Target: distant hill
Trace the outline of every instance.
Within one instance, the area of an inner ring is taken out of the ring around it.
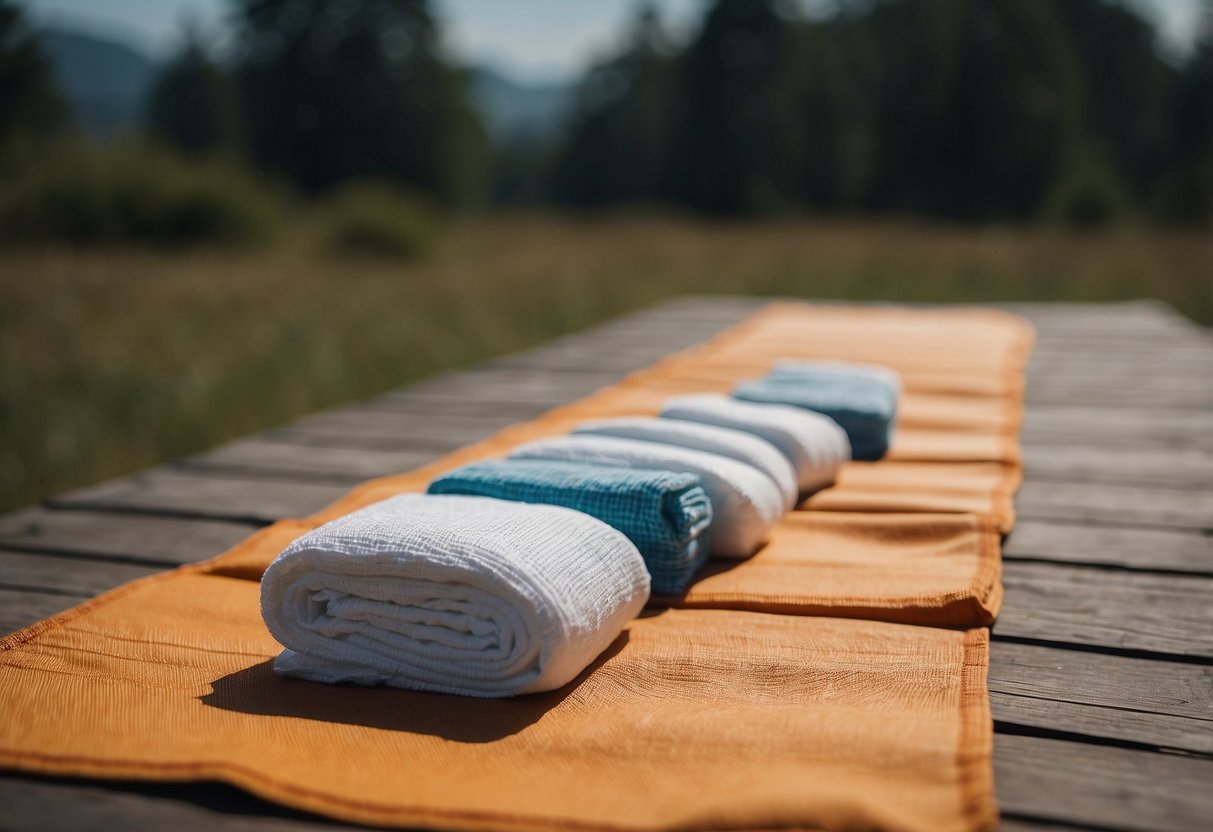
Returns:
[[[539,84],[520,83],[491,68],[479,67],[471,71],[469,91],[473,104],[480,112],[490,135],[495,142],[548,139],[559,130],[570,106],[573,90],[572,85],[559,83]]]
[[[39,32],[42,45],[52,63],[77,125],[87,134],[104,138],[139,126],[148,93],[159,68],[156,62],[132,46],[118,40],[57,27],[47,27]],[[571,98],[572,87],[568,84],[523,84],[492,68],[479,67],[470,71],[470,96],[494,141],[543,140],[555,134],[560,127]]]
[[[70,105],[75,122],[87,134],[105,137],[136,127],[141,122],[145,100],[158,68],[153,60],[127,44],[88,34],[51,27],[39,31],[41,43],[55,70],[61,88]]]

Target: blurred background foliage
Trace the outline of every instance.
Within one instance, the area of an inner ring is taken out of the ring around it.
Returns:
[[[418,194],[449,213],[520,204],[594,209],[657,203],[710,215],[750,217],[792,213],[928,216],[975,223],[1036,220],[1090,227],[1137,219],[1208,226],[1213,203],[1213,13],[1208,10],[1194,50],[1179,64],[1159,53],[1153,27],[1129,7],[1107,0],[893,0],[842,3],[828,16],[806,17],[782,0],[716,0],[704,4],[702,24],[686,39],[673,38],[653,7],[640,6],[617,52],[596,62],[577,85],[555,128],[539,131],[501,129],[476,95],[485,82],[445,54],[436,16],[426,0],[238,0],[231,7],[232,43],[217,57],[195,30],[186,32],[179,52],[154,73],[132,132],[158,141],[162,151],[247,167],[302,199],[323,198],[345,181],[373,179]],[[9,182],[28,155],[71,128],[70,114],[38,39],[12,0],[0,0],[0,138]]]
[[[1163,298],[1206,325],[1213,320],[1213,7],[1209,1],[1192,49],[1180,57],[1160,52],[1152,25],[1120,1],[1104,0],[842,0],[827,14],[806,15],[788,0],[705,0],[697,26],[675,32],[652,7],[639,5],[613,51],[598,57],[576,84],[521,85],[484,68],[461,66],[445,49],[439,18],[426,0],[232,0],[223,44],[187,28],[174,55],[156,64],[115,43],[32,25],[19,4],[0,0],[0,511],[66,488],[197,450],[304,413],[554,336],[676,293],[743,293],[928,302]]]

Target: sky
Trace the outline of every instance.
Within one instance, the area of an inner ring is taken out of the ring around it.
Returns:
[[[523,81],[566,81],[576,78],[589,62],[611,48],[637,5],[639,0],[435,0],[434,7],[443,21],[450,52],[467,63],[488,63]],[[221,32],[231,0],[21,0],[38,23],[52,22],[121,37],[159,58],[173,51],[187,20],[209,31]],[[1181,54],[1198,26],[1202,0],[1123,0],[1159,22],[1163,48]],[[654,4],[675,31],[686,31],[693,23],[704,0],[655,0]]]

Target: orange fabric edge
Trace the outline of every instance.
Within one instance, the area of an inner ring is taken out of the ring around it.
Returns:
[[[0,766],[48,775],[114,778],[151,782],[181,782],[217,781],[228,783],[268,801],[344,821],[399,828],[411,828],[438,820],[448,829],[471,830],[484,828],[486,824],[513,832],[550,832],[555,829],[602,830],[606,832],[648,832],[655,827],[638,825],[603,825],[572,822],[568,819],[498,813],[440,811],[334,796],[276,779],[260,771],[229,763],[148,763],[144,761],[103,759],[0,750]],[[966,630],[959,701],[961,727],[955,762],[961,789],[961,815],[977,830],[993,830],[999,821],[991,765],[986,764],[992,754],[993,735],[987,691],[989,630],[985,626]],[[190,570],[179,569],[123,586],[130,586]],[[729,829],[760,830],[767,826],[741,827],[730,825]]]
[[[956,759],[962,790],[962,813],[975,830],[994,830],[1000,822],[994,782],[992,717],[987,689],[989,660],[989,628],[981,627],[967,630],[963,663],[960,702],[961,733]]]

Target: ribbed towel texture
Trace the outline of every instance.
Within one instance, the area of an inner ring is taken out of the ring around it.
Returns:
[[[769,442],[752,434],[732,429],[684,421],[646,417],[624,417],[582,422],[573,429],[575,434],[603,435],[657,442],[719,454],[751,465],[769,476],[784,496],[787,510],[795,506],[798,494],[796,474],[787,458]]]
[[[709,555],[708,531],[712,518],[712,505],[696,474],[602,466],[570,462],[516,459],[473,462],[439,477],[429,485],[429,493],[471,495],[562,506],[589,514],[623,533],[639,550],[651,575],[653,592],[667,595],[680,594]]]
[[[803,381],[829,381],[841,379],[867,378],[880,384],[896,398],[900,397],[903,387],[900,375],[892,369],[882,365],[857,362],[838,361],[781,359],[775,361],[767,377],[775,379],[787,378]]]
[[[652,442],[588,435],[575,435],[540,439],[521,445],[510,454],[511,458],[562,460],[628,468],[665,470],[696,474],[712,502],[711,554],[719,557],[744,558],[753,554],[783,513],[783,497],[771,479],[753,466],[716,454]]]
[[[803,492],[814,491],[833,483],[842,464],[851,459],[851,449],[845,432],[830,418],[791,406],[754,404],[740,401],[721,394],[707,393],[675,397],[666,400],[660,412],[663,418],[695,422],[744,431],[765,439],[783,453],[796,471],[798,488]]]
[[[764,378],[740,382],[733,391],[734,398],[755,403],[791,405],[828,416],[847,432],[854,459],[868,461],[882,459],[887,453],[896,419],[900,383],[892,373],[871,365],[859,365],[848,370],[843,363],[783,362]]]
[[[293,541],[268,567],[261,582],[261,610],[270,632],[286,649],[274,663],[278,673],[323,682],[349,682],[482,697],[500,697],[555,689],[572,680],[617,638],[648,600],[650,581],[639,552],[620,532],[587,515],[561,507],[471,497],[406,494],[377,503],[322,526]]]

